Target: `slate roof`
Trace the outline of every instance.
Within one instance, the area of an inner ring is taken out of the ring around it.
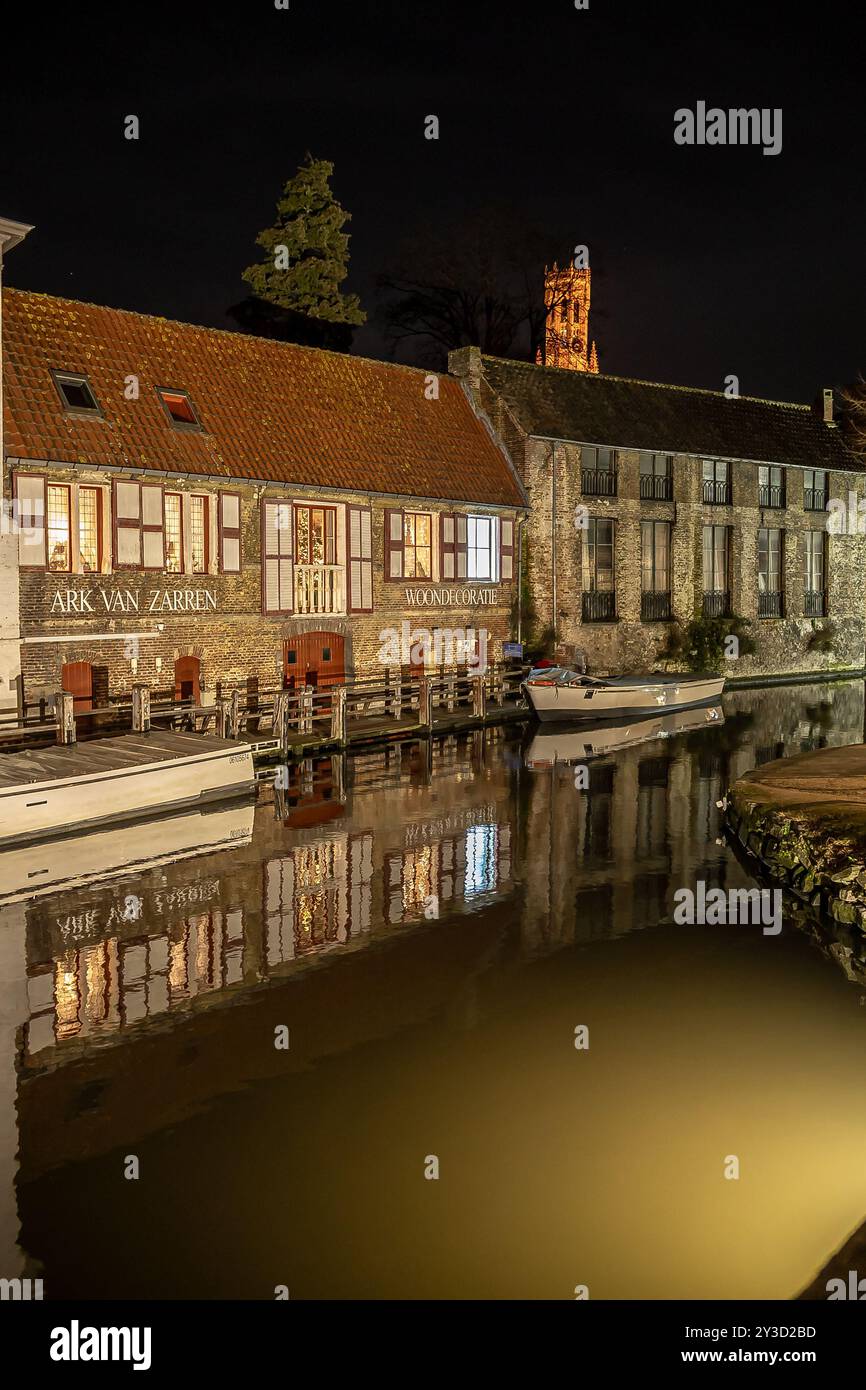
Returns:
[[[597,375],[484,356],[481,361],[486,381],[507,402],[523,429],[531,435],[624,448],[827,469],[863,471],[864,466],[847,450],[840,430],[826,424],[807,406],[748,397],[730,398],[720,392],[658,384],[601,374]]]
[[[8,288],[3,291],[5,445],[7,456],[31,460],[150,469],[465,502],[524,506],[526,500],[505,456],[474,413],[458,381],[441,375],[438,400],[425,399],[425,371]],[[50,373],[50,369],[86,374],[103,413],[100,419],[67,414]],[[202,432],[175,430],[164,410],[155,387],[187,391],[203,427]],[[139,400],[126,400],[123,383],[132,374],[139,378]]]

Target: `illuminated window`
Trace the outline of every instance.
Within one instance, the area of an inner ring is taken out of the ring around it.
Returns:
[[[52,372],[54,381],[64,405],[68,413],[94,415],[100,414],[100,409],[87,379],[84,375],[56,372]]]
[[[183,391],[177,391],[164,388],[157,388],[158,394],[168,417],[174,426],[179,429],[201,429],[200,423],[193,406],[187,393]]]
[[[70,490],[68,486],[56,485],[49,485],[47,489],[47,505],[48,569],[52,571],[69,571],[71,567],[70,524]]]
[[[206,497],[192,496],[190,500],[191,564],[193,573],[207,573],[209,564],[208,501]]]
[[[478,516],[469,516],[467,530],[467,576],[472,579],[493,581],[496,577],[496,561],[494,544],[495,522],[493,518]]]
[[[336,509],[299,506],[295,510],[296,532],[296,543],[295,560],[300,565],[334,565],[336,557]]]
[[[102,493],[97,487],[80,487],[79,492],[79,543],[80,567],[84,573],[99,573],[102,565]]]
[[[166,493],[164,499],[165,531],[165,571],[172,573],[181,573],[183,569],[183,537],[182,514],[182,499],[180,494]]]
[[[430,515],[410,512],[404,512],[404,572],[406,578],[423,578],[428,579],[432,577],[432,524]]]

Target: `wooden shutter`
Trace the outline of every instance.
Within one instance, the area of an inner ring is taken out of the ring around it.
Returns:
[[[385,509],[384,551],[385,555],[385,575],[387,579],[400,579],[404,577],[404,522],[402,510]]]
[[[265,501],[263,505],[262,567],[263,581],[263,611],[267,614],[290,613],[293,609],[293,507],[289,500]]]
[[[140,569],[142,565],[141,487],[138,482],[115,480],[113,484],[114,496],[114,561],[116,569]]]
[[[47,541],[46,484],[44,476],[18,473],[15,478],[15,489],[17,505],[17,519],[19,546],[19,564],[21,568],[42,569],[47,568]]]
[[[218,525],[219,539],[218,549],[219,559],[219,569],[221,573],[237,573],[241,572],[240,507],[240,494],[231,492],[222,492],[219,496]]]
[[[466,515],[457,515],[455,519],[456,523],[456,579],[461,580],[466,579],[468,570],[468,519]]]
[[[454,581],[457,577],[456,556],[456,517],[452,514],[442,514],[439,519],[440,527],[440,579],[444,582]]]
[[[142,552],[142,567],[147,570],[165,570],[165,547],[164,532],[165,526],[163,489],[161,485],[142,485],[141,490]]]
[[[515,521],[510,518],[501,518],[499,522],[500,540],[500,577],[502,581],[511,581],[514,577],[515,533]]]
[[[373,608],[372,575],[372,516],[370,507],[350,506],[348,510],[349,604],[349,612],[371,612]]]

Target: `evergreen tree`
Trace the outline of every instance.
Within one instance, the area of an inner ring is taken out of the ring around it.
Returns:
[[[243,277],[257,298],[279,307],[333,323],[361,325],[367,320],[357,295],[342,294],[338,288],[348,273],[348,235],[341,230],[351,217],[334,198],[329,182],[333,172],[333,164],[307,154],[305,162],[287,183],[277,204],[277,220],[273,226],[261,232],[256,240],[266,253],[265,261],[244,270]]]

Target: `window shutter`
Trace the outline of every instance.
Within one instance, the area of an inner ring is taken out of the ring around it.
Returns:
[[[443,582],[456,580],[456,517],[452,514],[442,514],[439,519],[440,523],[440,577]]]
[[[384,538],[385,558],[385,574],[387,579],[400,579],[404,577],[404,527],[403,512],[399,510],[385,509],[385,534]]]
[[[370,507],[349,506],[348,510],[349,572],[349,612],[371,612],[373,608],[372,575],[372,516]]]
[[[515,530],[515,521],[510,518],[501,518],[500,523],[500,578],[504,581],[512,580],[514,576]]]
[[[293,609],[293,509],[291,501],[268,501],[264,502],[263,519],[262,571],[263,575],[263,611],[268,614],[291,613]]]
[[[142,568],[141,487],[137,482],[114,480],[114,538],[115,568],[138,569]]]
[[[46,494],[45,477],[18,473],[15,479],[15,490],[17,502],[17,517],[19,548],[19,565],[23,568],[45,568],[47,563]]]
[[[159,485],[141,485],[142,553],[143,568],[149,570],[165,570],[164,520],[164,507],[163,488]]]
[[[221,573],[239,573],[241,569],[240,510],[240,494],[224,492],[219,495],[218,523],[219,533],[219,568]]]
[[[468,518],[464,515],[457,515],[455,519],[456,525],[456,579],[461,580],[466,579],[468,570]]]

